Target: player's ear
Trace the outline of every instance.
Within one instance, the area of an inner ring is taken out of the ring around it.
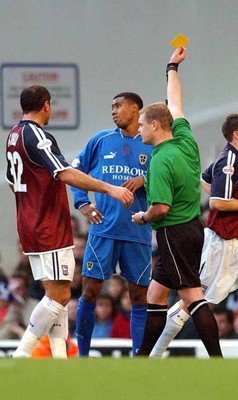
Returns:
[[[233,133],[233,138],[237,140],[238,140],[238,130],[235,130]]]
[[[49,112],[50,106],[50,104],[48,100],[46,101],[45,102],[43,108],[45,109],[43,110],[47,112],[48,110]]]
[[[151,124],[152,126],[152,128],[154,131],[161,127],[160,121],[157,120],[153,120]]]
[[[133,104],[132,107],[133,114],[134,113],[138,113],[139,109],[138,110],[138,105],[137,104]]]

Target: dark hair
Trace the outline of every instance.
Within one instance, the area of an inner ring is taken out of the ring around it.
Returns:
[[[100,292],[97,298],[97,300],[107,300],[111,303],[112,309],[112,318],[114,318],[117,312],[116,304],[114,299],[109,293],[105,292],[101,291],[103,292]],[[96,303],[97,305],[97,302]]]
[[[237,113],[233,113],[233,114],[228,115],[222,126],[222,131],[225,138],[228,142],[231,142],[233,139],[233,132],[237,130],[238,130],[238,115]]]
[[[141,98],[138,94],[131,92],[124,92],[117,94],[113,99],[113,100],[120,97],[124,97],[126,99],[131,101],[132,102],[137,104],[139,109],[143,108],[143,102]]]
[[[51,97],[49,92],[45,87],[38,85],[32,85],[30,86],[25,88],[22,92],[20,98],[20,102],[23,113],[25,114],[36,111],[37,112],[41,110],[47,100],[50,104]]]

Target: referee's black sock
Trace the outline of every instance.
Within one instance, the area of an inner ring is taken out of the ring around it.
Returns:
[[[142,344],[138,353],[139,356],[147,356],[149,355],[157,340],[164,328],[166,322],[167,312],[167,305],[148,304],[147,309],[147,316],[143,339]]]
[[[205,299],[201,299],[192,303],[188,308],[189,312],[193,319],[195,326],[200,337],[210,357],[213,356],[222,356],[222,354],[219,342],[219,335],[218,330],[217,323],[214,316],[209,307]]]

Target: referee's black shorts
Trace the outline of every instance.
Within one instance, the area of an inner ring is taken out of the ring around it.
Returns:
[[[198,218],[196,218],[189,222],[182,224],[164,227],[158,229],[156,234],[158,246],[159,258],[157,265],[155,267],[152,278],[159,283],[171,289],[179,289],[185,287],[197,287],[201,286],[199,275],[200,261],[204,238],[204,230],[202,224]]]

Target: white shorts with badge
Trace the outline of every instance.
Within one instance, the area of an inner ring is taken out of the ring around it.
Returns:
[[[200,274],[200,278],[205,297],[207,301],[214,304],[218,304],[228,296],[228,294],[238,288],[238,239],[225,240],[219,236],[213,231],[208,228],[205,228],[205,236],[201,259]]]
[[[72,248],[68,249],[64,249],[51,252],[47,253],[40,253],[36,255],[29,255],[29,259],[31,266],[33,276],[35,280],[40,280],[44,281],[49,280],[54,281],[63,280],[67,280],[72,281],[74,273],[75,263],[74,253]]]

